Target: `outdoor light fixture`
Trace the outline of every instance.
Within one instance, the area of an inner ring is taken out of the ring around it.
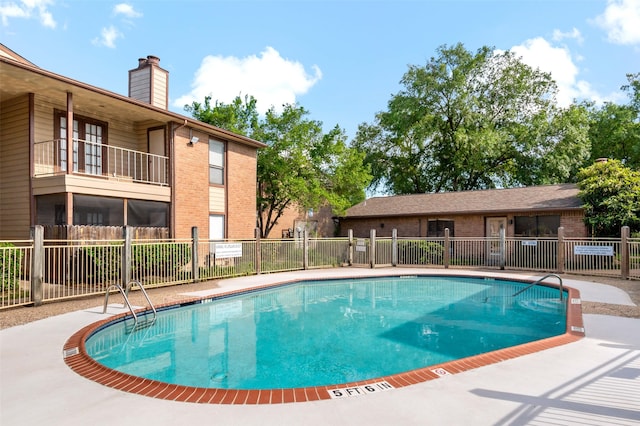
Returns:
[[[189,130],[189,134],[190,140],[188,144],[191,146],[196,145],[194,144],[198,143],[199,139],[198,137],[193,135],[193,129],[190,128]]]

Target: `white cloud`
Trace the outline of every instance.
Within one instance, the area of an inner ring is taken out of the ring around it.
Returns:
[[[173,102],[176,107],[190,105],[193,101],[202,102],[206,96],[211,96],[213,101],[229,103],[236,97],[246,95],[253,96],[257,101],[257,107],[260,113],[265,113],[272,105],[279,112],[283,104],[295,104],[297,95],[303,95],[322,78],[322,72],[317,66],[313,65],[313,75],[308,74],[299,62],[285,59],[280,56],[279,52],[271,47],[267,47],[259,56],[253,55],[244,58],[216,56],[206,56],[195,74],[191,92],[180,97]]]
[[[37,17],[43,26],[53,29],[56,27],[56,22],[48,8],[48,6],[53,4],[53,0],[22,0],[18,3],[14,2],[0,4],[0,18],[4,26],[9,25],[9,20],[15,18],[29,19]]]
[[[607,32],[608,40],[613,43],[620,44],[627,44],[631,45],[640,43],[640,0],[608,0],[606,8],[602,15],[598,16],[593,22]]]
[[[584,40],[581,33],[578,29],[574,27],[571,31],[567,32],[563,32],[557,29],[553,33],[552,39],[555,41],[560,41],[566,39],[572,39],[576,40],[581,45]]]
[[[123,38],[122,33],[118,29],[113,26],[111,26],[102,29],[100,37],[93,40],[93,44],[97,45],[101,45],[105,46],[109,48],[115,48],[115,41],[119,38]]]
[[[510,50],[521,58],[522,62],[534,68],[537,68],[544,72],[550,73],[552,78],[556,81],[558,88],[557,101],[559,105],[565,107],[569,105],[576,99],[585,99],[592,100],[596,102],[603,102],[603,97],[596,92],[587,81],[577,79],[580,71],[575,63],[570,51],[565,47],[552,46],[548,41],[543,38],[539,37],[525,41],[522,45],[515,46]]]
[[[132,5],[125,3],[119,3],[114,8],[114,14],[118,15],[122,15],[128,18],[138,18],[143,16],[142,13],[135,10]]]
[[[110,25],[109,27],[103,27],[100,36],[92,40],[93,45],[101,45],[110,48],[116,48],[116,40],[120,38],[124,38],[124,34],[114,25]],[[120,3],[113,7],[113,14],[117,16],[124,16],[123,20],[125,24],[132,24],[131,18],[139,18],[143,16],[142,13],[135,10],[132,5],[125,3]]]

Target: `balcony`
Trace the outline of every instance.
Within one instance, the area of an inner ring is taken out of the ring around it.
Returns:
[[[146,184],[165,187],[169,185],[168,171],[169,167],[168,157],[112,146],[100,144],[84,140],[73,139],[73,174],[104,178],[110,180]],[[53,176],[67,174],[67,144],[64,138],[34,143],[34,177]]]

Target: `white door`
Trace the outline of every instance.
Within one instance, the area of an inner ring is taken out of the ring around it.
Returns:
[[[500,263],[501,254],[500,231],[504,229],[506,233],[507,217],[491,217],[486,219],[486,229],[485,233],[487,238],[489,238],[487,245],[487,263],[490,265],[494,265]]]
[[[148,132],[149,155],[150,153],[148,164],[148,181],[155,183],[168,183],[167,176],[167,165],[165,159],[160,157],[165,157],[165,148],[164,129],[155,129]]]
[[[220,215],[210,215],[209,219],[209,240],[222,240],[225,238],[224,229],[224,216]]]

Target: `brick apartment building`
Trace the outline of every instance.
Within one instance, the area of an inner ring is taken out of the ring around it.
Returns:
[[[190,237],[193,226],[198,227],[200,238],[252,238],[256,225],[256,156],[263,143],[169,111],[169,73],[159,66],[160,59],[153,56],[139,59],[137,66],[129,71],[129,95],[124,96],[41,69],[0,43],[0,240],[28,239],[32,225],[55,227],[74,226],[108,227],[129,225],[134,227],[165,230],[162,234],[174,238]]]
[[[368,237],[373,228],[377,236],[390,237],[393,229],[397,229],[398,237],[439,237],[444,235],[444,229],[448,227],[451,237],[490,237],[499,235],[499,230],[504,227],[507,237],[556,237],[558,227],[564,227],[566,236],[583,237],[589,234],[584,222],[584,213],[576,184],[560,184],[517,188],[407,195],[371,198],[348,209],[345,215],[339,218],[339,235],[346,236],[350,228],[356,237]]]

